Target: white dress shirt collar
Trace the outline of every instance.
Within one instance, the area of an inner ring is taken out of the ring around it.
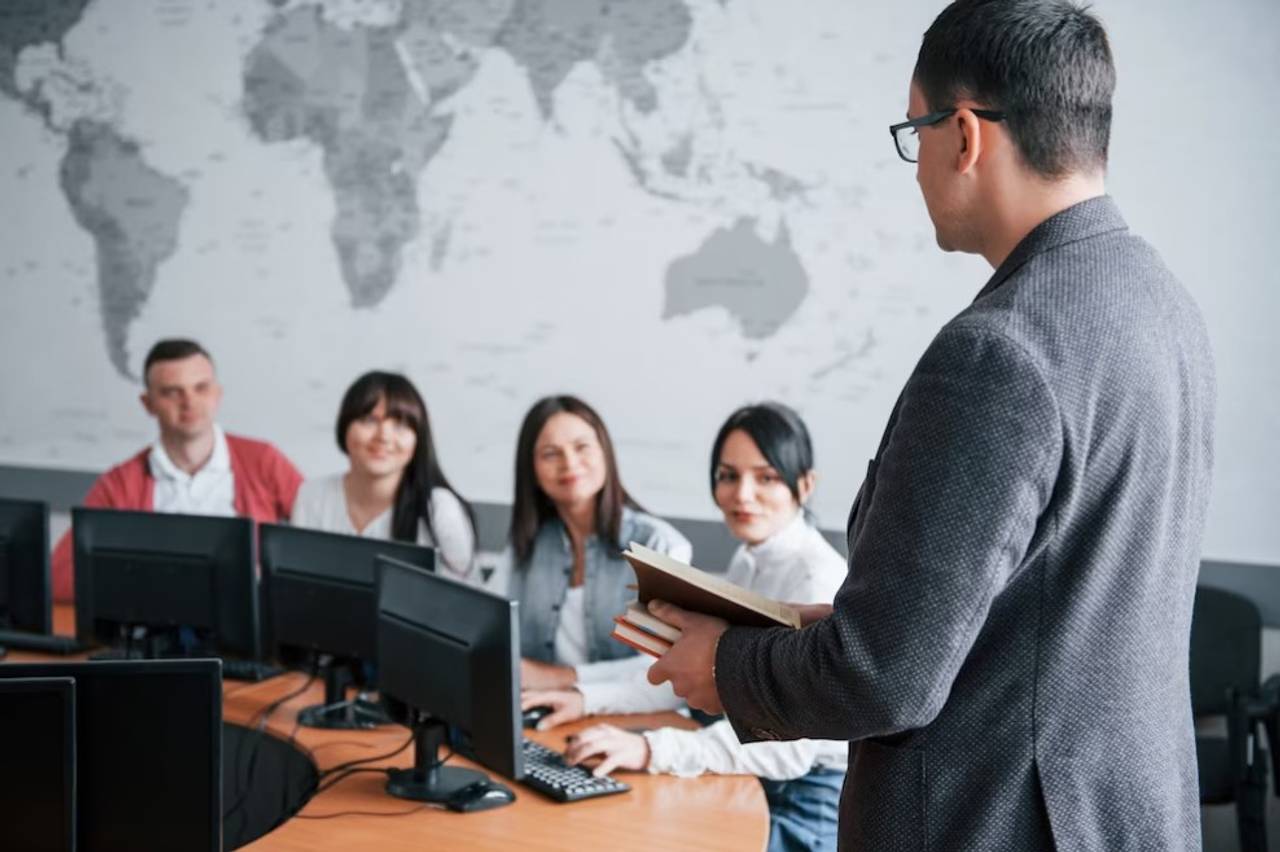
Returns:
[[[189,482],[196,476],[206,472],[213,474],[221,474],[230,472],[231,468],[228,444],[224,433],[220,426],[214,424],[214,442],[212,454],[206,464],[193,474],[189,474],[181,469],[172,461],[159,438],[152,445],[149,456],[149,463],[154,478],[180,482]]]

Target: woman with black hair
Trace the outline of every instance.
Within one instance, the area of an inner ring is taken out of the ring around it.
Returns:
[[[292,513],[292,524],[332,532],[416,543],[436,548],[438,566],[456,578],[469,578],[473,571],[476,539],[472,509],[447,481],[435,451],[425,402],[412,383],[404,375],[374,370],[358,378],[344,394],[336,424],[336,443],[349,460],[349,471],[303,482]]]
[[[728,418],[715,439],[711,457],[711,491],[731,533],[742,542],[728,568],[726,579],[769,597],[797,603],[830,602],[846,577],[846,563],[815,527],[805,506],[815,486],[812,445],[806,425],[793,410],[775,402],[742,407]],[[598,725],[570,738],[566,761],[594,763],[597,775],[623,768],[692,777],[706,772],[726,774],[754,774],[760,777],[770,809],[770,852],[835,849],[837,844],[838,803],[847,764],[847,743],[821,740],[741,744],[728,721],[721,719],[699,730],[659,729],[636,734],[610,725]]]
[[[656,687],[630,676],[648,666],[631,648],[611,638],[613,619],[633,596],[634,573],[620,553],[632,541],[689,562],[692,545],[668,523],[643,511],[625,490],[619,477],[612,443],[601,417],[581,399],[564,395],[542,398],[528,412],[520,429],[515,462],[515,487],[509,549],[511,597],[520,602],[523,690],[558,690],[572,698],[574,713],[608,712],[618,704],[646,703],[658,696],[656,707],[675,706],[679,703],[668,687]],[[544,727],[558,722],[554,714],[543,720]]]

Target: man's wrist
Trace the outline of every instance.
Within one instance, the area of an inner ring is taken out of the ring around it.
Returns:
[[[711,658],[711,673],[712,681],[715,682],[717,673],[717,664],[718,650],[721,640],[729,628],[726,627],[718,633],[713,644]]]

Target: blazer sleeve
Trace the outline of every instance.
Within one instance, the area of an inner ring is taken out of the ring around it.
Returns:
[[[1062,425],[1056,402],[1036,363],[1017,343],[986,327],[953,323],[936,337],[905,386],[899,410],[865,484],[851,543],[850,571],[834,601],[832,615],[801,630],[732,628],[724,633],[716,650],[715,677],[725,711],[741,740],[814,738],[853,740],[923,727],[938,714],[996,596],[1025,562],[1039,517],[1048,503],[1062,452]]]

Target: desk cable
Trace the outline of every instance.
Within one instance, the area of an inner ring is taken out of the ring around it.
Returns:
[[[250,718],[249,728],[256,729],[257,736],[254,740],[253,747],[250,753],[245,782],[239,797],[223,814],[224,821],[236,812],[247,801],[253,786],[252,782],[262,738],[266,736],[265,730],[268,719],[279,707],[307,691],[317,678],[317,674],[313,669],[300,687],[275,700]],[[239,781],[243,752],[243,741],[236,753],[234,776]]]
[[[385,754],[347,762],[334,766],[323,772],[310,800],[356,773],[373,773],[386,774],[390,771],[390,767],[368,767],[364,764],[392,758],[400,754],[413,744],[415,737],[412,733],[407,741],[394,751]],[[407,810],[390,812],[376,812],[355,810],[316,815],[296,814],[294,818],[301,819],[328,819],[346,816],[406,816],[430,808],[443,809],[443,804],[435,803],[425,803]],[[454,756],[452,748],[441,761],[442,765]]]

